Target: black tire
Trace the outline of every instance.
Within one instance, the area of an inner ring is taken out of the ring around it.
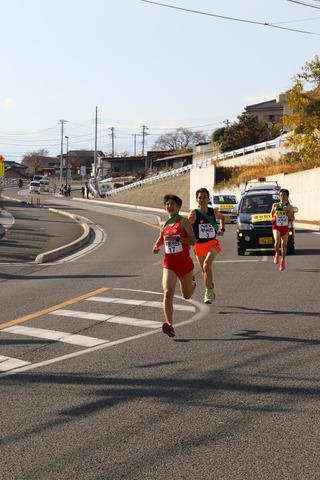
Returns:
[[[292,246],[287,247],[287,252],[290,256],[291,255],[295,254],[295,247],[294,245]]]
[[[240,256],[244,256],[245,254],[245,248],[239,247],[238,248],[238,255]]]

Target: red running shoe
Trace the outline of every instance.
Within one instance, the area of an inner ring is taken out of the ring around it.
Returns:
[[[279,256],[277,253],[274,255],[274,264],[278,264]]]
[[[285,268],[285,263],[283,258],[280,262],[280,271],[283,271]]]
[[[167,323],[163,323],[162,328],[163,333],[168,335],[170,337],[174,337],[175,335],[175,331],[172,325],[171,325]]]

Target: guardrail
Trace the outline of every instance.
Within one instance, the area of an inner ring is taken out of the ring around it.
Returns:
[[[105,195],[112,196],[122,192],[136,188],[139,188],[145,185],[149,184],[173,177],[182,175],[193,168],[203,168],[212,165],[213,162],[220,161],[254,152],[282,146],[285,141],[281,138],[277,138],[277,139],[253,145],[227,152],[222,153],[201,161],[196,162],[186,166],[173,170],[167,171],[151,177],[148,177],[144,179],[112,190]]]

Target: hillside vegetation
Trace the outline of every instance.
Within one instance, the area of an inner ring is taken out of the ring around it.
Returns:
[[[106,201],[119,203],[123,203],[159,208],[163,208],[163,196],[168,193],[174,194],[180,197],[183,201],[182,210],[189,210],[190,190],[190,173],[188,172],[180,176],[175,177],[152,184],[122,192],[111,197],[107,197]]]

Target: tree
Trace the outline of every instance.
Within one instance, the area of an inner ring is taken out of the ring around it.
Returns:
[[[169,132],[159,136],[159,137],[154,144],[153,147],[156,150],[171,150],[175,151],[191,149],[193,145],[200,142],[204,142],[208,140],[207,136],[201,131],[193,131],[189,129],[181,127],[172,132]]]
[[[45,149],[41,149],[36,151],[28,153],[24,156],[21,163],[26,166],[33,172],[30,173],[35,173],[40,170],[42,169],[42,158],[47,156],[49,152]]]
[[[280,127],[276,124],[259,123],[258,117],[251,113],[244,112],[237,117],[237,121],[233,123],[228,127],[223,127],[216,130],[212,135],[212,141],[218,144],[222,153],[223,152],[233,150],[269,140],[279,135]]]
[[[292,130],[287,140],[287,144],[293,147],[295,152],[295,158],[301,162],[305,167],[310,168],[320,165],[320,60],[317,54],[311,62],[306,62],[300,73],[295,76],[293,87],[286,93],[286,100],[291,112],[284,116],[284,124]],[[305,90],[312,85],[313,85],[313,89]]]

